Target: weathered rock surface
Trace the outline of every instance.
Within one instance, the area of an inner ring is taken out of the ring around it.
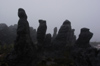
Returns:
[[[52,51],[54,52],[55,56],[53,57],[60,57],[58,58],[63,57],[64,57],[63,54],[64,50],[65,52],[66,46],[66,40],[68,36],[67,37],[67,32],[70,27],[71,26],[67,25],[67,21],[64,21],[64,22],[60,28],[56,37],[53,41],[52,44]]]
[[[45,56],[44,53],[45,42],[46,32],[47,28],[46,21],[44,20],[39,20],[39,26],[37,30],[37,55],[39,59],[40,62]]]
[[[46,30],[47,30],[46,21],[44,20],[39,20],[39,26],[37,30],[37,39],[38,43],[43,43],[45,38]]]
[[[6,60],[9,66],[32,66],[33,62],[35,66],[35,61],[34,61],[36,57],[36,54],[34,53],[35,51],[34,52],[35,48],[35,47],[33,43],[32,42],[31,37],[30,39],[30,34],[29,25],[27,20],[27,16],[24,10],[25,9],[19,8],[18,11],[18,15],[20,19],[19,18],[18,24],[17,33],[17,37],[15,42],[14,49],[7,57]]]
[[[66,34],[67,33],[66,37],[67,36],[66,40],[66,44],[67,46],[71,46],[75,44],[76,38],[76,36],[74,34],[75,29],[72,29],[71,26],[71,22],[69,20],[65,20],[65,24],[68,26]]]
[[[46,51],[51,45],[51,34],[49,33],[50,34],[46,34],[45,41],[44,42],[44,46],[42,47],[46,48]]]
[[[27,20],[27,16],[24,9],[20,8],[18,10],[18,16],[19,18],[17,30],[17,36],[15,41],[14,48],[12,52],[8,54],[5,60],[9,66],[37,66],[41,61],[44,64],[46,64],[46,62],[52,62],[56,64],[61,64],[65,62],[66,63],[70,65],[68,66],[71,66],[72,65],[68,63],[73,63],[74,65],[72,66],[100,66],[100,50],[98,50],[90,45],[90,39],[92,38],[93,34],[94,33],[90,32],[88,28],[82,28],[79,35],[79,37],[76,41],[76,35],[75,37],[74,32],[75,30],[71,28],[71,22],[69,20],[65,20],[61,26],[57,35],[57,30],[56,26],[54,29],[54,33],[53,38],[51,38],[51,34],[46,34],[47,27],[46,22],[45,20],[39,20],[39,26],[37,30],[37,34],[35,29],[33,30],[33,28],[29,28],[29,24]],[[32,35],[30,31],[31,30],[36,34]],[[32,39],[35,43],[36,42],[34,46],[34,43],[32,41]],[[3,26],[7,27],[6,25]],[[34,38],[30,37],[33,36]]]
[[[92,47],[90,44],[90,39],[91,39],[93,35],[94,34],[90,32],[88,28],[82,28],[78,39],[77,39],[76,43],[73,48],[75,48],[71,51],[73,51],[72,54],[72,56],[76,64],[76,66],[99,66],[100,64],[100,60],[99,60],[96,58],[99,58],[100,59],[100,57],[98,57],[99,54],[98,50],[97,49]]]

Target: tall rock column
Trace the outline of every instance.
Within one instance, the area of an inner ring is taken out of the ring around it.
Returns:
[[[75,37],[74,33],[75,29],[72,29],[71,24],[72,23],[68,20],[65,20],[65,24],[68,26],[66,34],[67,38],[66,36],[66,46],[71,46],[75,44],[76,37]]]
[[[66,48],[66,41],[68,36],[67,35],[68,30],[69,32],[70,27],[67,23],[69,22],[65,21],[64,21],[58,32],[57,36],[55,38],[52,43],[52,51],[54,52],[54,56],[58,58],[64,57],[63,52],[67,50],[65,50]],[[52,56],[53,56],[53,55],[52,54]]]
[[[80,48],[86,48],[91,47],[90,42],[91,37],[92,39],[93,33],[90,32],[88,28],[82,28],[80,32],[79,37],[76,42],[76,45]]]
[[[40,60],[42,59],[44,55],[43,56],[44,51],[44,47],[43,46],[45,42],[46,32],[47,28],[46,21],[44,20],[39,20],[39,26],[37,30],[37,43],[38,51],[37,49],[38,54],[39,55],[37,55]]]
[[[19,18],[17,30],[17,37],[15,42],[14,49],[7,57],[6,60],[9,66],[30,66],[35,65],[35,61],[34,61],[36,58],[35,54],[36,55],[34,52],[35,52],[35,48],[33,43],[30,37],[30,35],[29,24],[27,20],[27,16],[24,9],[20,8],[18,10],[18,16]]]
[[[54,40],[57,35],[57,27],[55,27],[54,30],[53,37],[52,38],[52,42]]]
[[[73,49],[72,51],[72,56],[75,62],[76,66],[94,66],[94,65],[92,65],[92,61],[93,61],[93,63],[95,63],[94,59],[95,60],[95,51],[97,50],[94,48],[91,47],[91,45],[90,45],[90,40],[92,37],[93,36],[93,33],[90,32],[88,28],[83,28],[80,30],[79,38],[76,41],[75,45],[73,47],[72,49]],[[73,48],[74,48],[74,49]],[[92,59],[92,60],[91,60]],[[96,66],[96,65],[95,66]]]
[[[47,28],[46,21],[44,20],[39,20],[39,26],[37,30],[37,40],[40,46],[41,45],[45,42],[44,41],[45,37]]]

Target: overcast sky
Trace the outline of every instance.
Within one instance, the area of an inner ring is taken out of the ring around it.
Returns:
[[[0,23],[6,23],[8,26],[11,25],[17,24],[19,18],[18,18],[17,14],[18,8],[24,8],[26,12],[28,17],[29,25],[36,29],[37,29],[38,25],[39,25],[38,21],[39,19],[43,19],[47,21],[47,27],[48,25],[47,32],[48,33],[54,34],[53,33],[53,29],[54,27],[58,27],[58,28],[62,25],[63,21],[65,21],[67,18],[70,22],[71,21],[72,28],[76,29],[75,30],[75,36],[76,34],[78,38],[78,36],[81,28],[86,27],[90,29],[90,31],[94,33],[94,35],[92,39],[90,40],[93,41],[100,41],[100,0],[0,0]]]

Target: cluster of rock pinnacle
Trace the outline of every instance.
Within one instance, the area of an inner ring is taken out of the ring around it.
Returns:
[[[65,20],[61,26],[57,34],[57,27],[54,28],[54,31],[53,38],[50,33],[46,34],[47,27],[46,22],[46,20],[39,20],[39,26],[37,30],[37,41],[35,44],[32,40],[30,36],[29,24],[27,20],[27,14],[26,14],[24,9],[20,8],[18,10],[18,16],[19,18],[17,30],[17,36],[14,44],[14,48],[11,53],[9,53],[5,59],[5,61],[8,65],[9,66],[38,66],[37,64],[41,61],[45,59],[54,59],[52,60],[59,59],[63,59],[65,58],[65,54],[64,54],[68,49],[69,53],[68,51],[69,55],[69,58],[73,60],[74,65],[72,66],[100,66],[100,50],[96,50],[98,49],[92,47],[89,43],[91,38],[92,38],[93,34],[94,33],[90,32],[88,28],[82,28],[79,35],[79,37],[76,41],[76,36],[74,34],[75,29],[72,29],[71,26],[71,22],[69,20]],[[70,64],[69,66],[71,66]]]

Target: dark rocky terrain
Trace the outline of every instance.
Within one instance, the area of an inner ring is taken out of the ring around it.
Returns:
[[[76,39],[76,36],[74,34],[75,29],[72,29],[71,26],[71,22],[69,20],[65,20],[61,26],[59,30],[55,26],[54,31],[53,37],[50,33],[46,34],[47,27],[46,22],[46,20],[39,19],[39,26],[37,30],[37,31],[31,27],[29,27],[29,22],[28,24],[27,18],[28,18],[26,13],[24,9],[20,8],[18,10],[18,14],[19,20],[17,25],[11,26],[8,27],[6,24],[0,24],[0,45],[13,43],[14,44],[13,48],[10,52],[5,55],[4,60],[1,62],[0,60],[0,66],[34,66],[100,66],[100,50],[99,50],[95,48],[90,45],[90,39],[92,38],[93,34],[90,30],[89,28],[81,28],[80,33],[78,39]],[[58,30],[58,34],[57,35],[57,30]],[[2,52],[1,54],[3,54]]]

